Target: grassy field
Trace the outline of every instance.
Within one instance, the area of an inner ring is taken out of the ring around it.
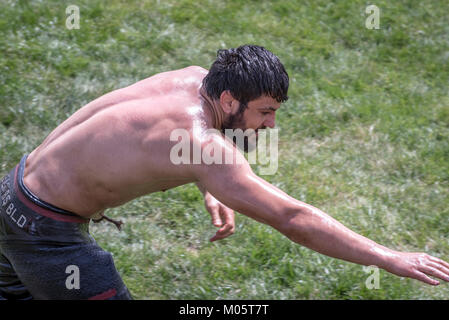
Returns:
[[[290,76],[289,101],[282,106],[278,115],[279,139],[279,167],[277,175],[263,177],[296,198],[318,207],[353,230],[396,250],[423,251],[449,261],[449,93],[449,25],[447,21],[449,4],[446,0],[374,1],[245,1],[143,0],[137,1],[49,0],[41,1],[1,0],[0,6],[0,176],[4,176],[26,154],[39,145],[50,131],[80,107],[100,95],[160,72],[192,65],[209,68],[218,49],[233,47],[248,43],[262,45],[279,56]],[[106,213],[125,222],[122,233],[107,223],[91,224],[91,232],[101,246],[114,254],[116,266],[136,299],[448,299],[448,283],[434,288],[414,280],[399,278],[380,271],[380,288],[370,290],[364,285],[368,275],[361,266],[326,257],[293,243],[279,233],[240,214],[236,215],[236,234],[215,244],[207,241],[215,232],[198,190],[191,184],[162,193],[151,194]],[[380,29],[365,29],[365,7],[375,3],[380,9]],[[66,29],[66,7],[73,4],[80,8],[80,29]]]

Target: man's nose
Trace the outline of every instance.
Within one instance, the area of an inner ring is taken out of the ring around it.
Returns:
[[[270,115],[269,115],[264,122],[264,126],[266,126],[270,128],[274,128],[275,126],[275,115],[274,113]]]

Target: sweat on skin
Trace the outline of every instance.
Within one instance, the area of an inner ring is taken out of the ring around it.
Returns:
[[[207,130],[275,128],[275,113],[287,98],[288,76],[278,58],[265,48],[249,45],[217,52],[216,60],[209,70],[194,66],[158,74],[100,97],[80,109],[55,129],[29,156],[26,163],[24,182],[31,191],[45,201],[86,218],[98,217],[104,210],[121,205],[141,196],[195,182],[204,195],[206,207],[219,228],[213,240],[225,238],[234,232],[234,210],[274,228],[293,241],[325,255],[364,265],[375,265],[399,276],[410,277],[435,286],[440,283],[429,276],[449,281],[449,263],[421,252],[402,252],[390,249],[352,231],[319,209],[293,198],[255,174],[241,152],[237,152],[234,144],[217,135],[213,138],[234,155],[234,164],[174,164],[169,157],[175,142],[170,140],[170,134],[176,129],[182,128],[188,132],[190,141],[205,149],[206,143],[204,135]]]

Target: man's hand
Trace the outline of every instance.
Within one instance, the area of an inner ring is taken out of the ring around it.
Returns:
[[[235,229],[234,212],[233,210],[227,207],[214,198],[210,193],[206,192],[204,196],[205,206],[211,216],[213,225],[220,228],[216,233],[210,240],[211,242],[225,238],[233,234]]]
[[[437,258],[424,253],[396,252],[385,270],[391,273],[404,277],[408,277],[419,280],[430,285],[438,285],[440,282],[429,277],[432,276],[449,282],[449,263]]]

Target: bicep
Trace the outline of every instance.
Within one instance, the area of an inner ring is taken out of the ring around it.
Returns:
[[[212,195],[222,203],[232,209],[258,221],[269,225],[279,230],[288,219],[292,213],[297,213],[298,209],[298,201],[253,173],[247,162],[239,165],[233,164],[210,165],[198,176],[199,180]]]

